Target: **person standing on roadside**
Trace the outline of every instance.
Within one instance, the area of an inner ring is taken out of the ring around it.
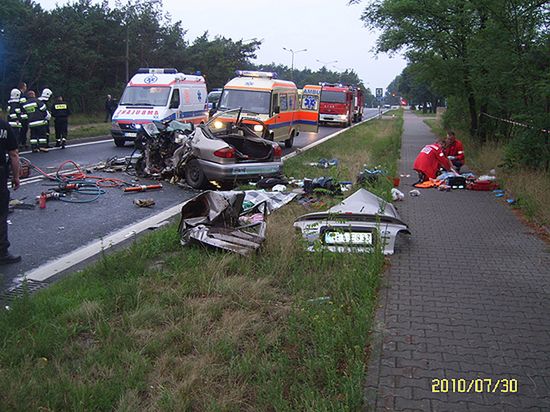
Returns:
[[[458,172],[463,165],[464,165],[465,161],[464,149],[463,144],[460,140],[456,139],[456,134],[452,131],[448,131],[446,140],[446,144],[444,148],[444,153],[451,162]]]
[[[20,133],[22,126],[22,115],[25,113],[20,104],[20,99],[21,93],[19,89],[13,88],[10,93],[10,98],[8,101],[7,111],[8,123],[12,129],[16,140],[19,144],[20,140]]]
[[[27,141],[28,125],[28,116],[26,112],[24,112],[21,117],[21,129],[19,133],[19,145],[25,149],[28,149]],[[21,108],[25,105],[27,101],[27,84],[21,81],[18,86],[19,91],[21,92],[19,101]]]
[[[109,122],[112,120],[112,116],[116,108],[116,104],[111,95],[110,94],[106,96],[105,107],[105,114],[106,112],[105,122]]]
[[[36,98],[35,92],[31,90],[27,95],[27,102],[22,106],[28,115],[29,125],[31,132],[30,141],[32,152],[44,151],[48,152],[47,145],[47,138],[45,134],[45,127],[48,123],[47,118],[49,115],[45,104]]]
[[[68,117],[70,116],[71,112],[66,102],[64,101],[62,96],[58,96],[53,106],[52,111],[52,116],[54,117],[54,121],[56,138],[56,147],[60,147],[63,149],[65,148],[66,140],[68,132]]]
[[[10,195],[7,183],[8,183],[9,170],[6,155],[8,155],[13,177],[12,178],[12,186],[13,190],[18,190],[20,183],[20,168],[18,148],[18,143],[9,124],[0,118],[0,265],[16,263],[21,261],[21,256],[12,255],[9,251],[10,243],[8,240],[8,224],[7,219],[9,211],[9,205]]]
[[[46,107],[46,123],[44,126],[44,130],[42,134],[46,138],[46,142],[41,142],[39,143],[41,150],[45,148],[46,152],[49,147],[50,126],[49,122],[51,118],[51,114],[48,108],[48,102],[53,93],[49,88],[44,88],[41,95],[38,99],[39,101],[43,102]]]

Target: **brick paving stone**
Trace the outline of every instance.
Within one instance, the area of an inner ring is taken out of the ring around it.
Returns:
[[[420,197],[408,197],[396,205],[403,220],[409,224],[413,236],[398,241],[391,265],[385,274],[375,321],[365,388],[365,409],[379,411],[388,410],[475,411],[550,410],[550,248],[514,215],[507,204],[489,192],[458,191],[445,192],[429,189],[421,191]],[[412,164],[421,147],[436,140],[421,118],[405,111],[400,170],[411,178],[401,177],[402,191],[408,194],[416,175],[412,170]],[[460,379],[518,379],[518,393],[432,393],[433,378]]]

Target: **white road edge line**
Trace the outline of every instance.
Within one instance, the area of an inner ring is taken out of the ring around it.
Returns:
[[[72,147],[78,147],[96,144],[99,144],[108,142],[112,141],[112,137],[107,139],[90,142],[80,143],[75,144],[67,145],[65,149],[61,149],[60,147],[55,147],[49,148],[49,151],[58,150],[66,150]],[[19,152],[20,155],[26,154],[30,154],[33,152],[29,150],[23,152]]]
[[[101,240],[95,241],[63,256],[55,260],[46,263],[24,275],[27,279],[35,281],[43,281],[77,264],[130,238],[148,229],[156,226],[176,215],[181,211],[182,203],[135,224],[129,226],[110,234]]]
[[[46,263],[31,271],[26,273],[21,277],[16,280],[20,281],[23,278],[35,281],[44,281],[80,263],[85,260],[94,256],[101,252],[106,250],[152,227],[156,226],[180,213],[183,202],[144,220],[119,230],[98,241],[93,242],[54,260]],[[283,161],[289,159],[322,143],[342,133],[347,130],[379,117],[378,115],[362,121],[352,126],[334,133],[283,157]]]

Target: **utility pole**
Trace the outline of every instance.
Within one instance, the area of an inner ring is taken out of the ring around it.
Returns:
[[[285,48],[287,47],[283,47],[284,50],[290,52],[292,56],[291,61],[291,81],[293,81],[293,77],[294,61],[294,55],[300,52],[306,52],[307,50],[308,49],[303,49],[295,51],[296,50]]]
[[[126,25],[126,44],[125,59],[126,79],[126,85],[129,81],[129,27],[127,23]]]

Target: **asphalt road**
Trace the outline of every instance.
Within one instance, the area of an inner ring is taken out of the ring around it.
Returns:
[[[130,194],[124,194],[120,188],[109,188],[95,201],[87,203],[70,203],[54,200],[48,201],[45,209],[21,210],[17,209],[9,215],[9,239],[11,243],[10,252],[22,255],[22,261],[17,264],[0,267],[0,291],[5,291],[18,283],[25,274],[47,262],[58,258],[83,246],[174,206],[195,195],[195,191],[164,183],[162,190]],[[63,161],[72,160],[83,168],[115,156],[122,157],[130,155],[134,146],[116,147],[110,138],[103,141],[72,145],[63,150],[52,149],[47,153],[32,153],[24,152],[20,154],[47,173],[56,172]],[[27,203],[35,204],[35,198],[51,184],[45,179],[36,179],[37,175],[34,171],[32,176],[16,191],[11,191],[11,199],[23,199]],[[320,127],[319,133],[304,133],[296,136],[293,149],[284,149],[284,155],[342,129],[335,127]],[[119,178],[133,183],[146,184],[159,182],[142,178],[137,182],[133,177],[123,173],[92,173],[96,175]],[[132,204],[135,198],[153,198],[157,204],[151,208],[139,208]],[[379,112],[375,109],[367,109],[364,118],[373,117]]]

